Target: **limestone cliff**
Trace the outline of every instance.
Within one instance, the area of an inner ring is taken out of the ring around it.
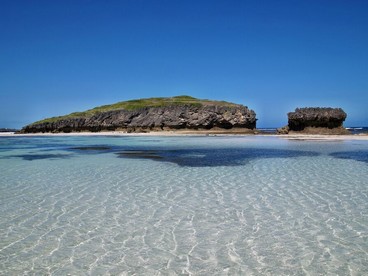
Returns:
[[[215,128],[230,130],[234,128],[251,129],[256,129],[256,116],[255,112],[242,105],[218,101],[200,100],[187,96],[179,96],[170,98],[156,98],[136,100],[118,103],[113,105],[99,107],[85,112],[73,113],[69,115],[47,119],[25,126],[20,133],[56,132],[103,131],[109,131],[118,130],[130,132],[137,132],[156,131],[180,129],[199,130],[209,130]]]
[[[343,127],[343,123],[348,115],[340,108],[333,108],[327,107],[323,108],[319,107],[310,107],[306,108],[298,108],[293,112],[288,112],[288,126],[278,129],[279,134],[286,134],[291,131],[307,133],[314,134],[348,134],[349,132]]]

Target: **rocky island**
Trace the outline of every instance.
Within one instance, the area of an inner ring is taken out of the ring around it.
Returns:
[[[308,107],[306,108],[296,108],[294,112],[288,112],[288,125],[284,127],[277,130],[278,134],[298,133],[309,134],[350,134],[350,132],[343,127],[343,123],[348,115],[340,108],[322,107]]]
[[[199,130],[236,131],[240,133],[252,133],[256,126],[256,115],[254,111],[243,105],[221,101],[203,100],[198,99],[188,96],[178,96],[166,98],[153,98],[133,100],[98,107],[82,112],[76,112],[68,115],[50,118],[35,122],[22,128],[19,133],[57,133],[82,132],[87,131],[91,132],[108,131],[141,132],[179,130]]]

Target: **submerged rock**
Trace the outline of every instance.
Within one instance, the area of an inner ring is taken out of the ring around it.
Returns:
[[[343,123],[348,115],[340,108],[333,108],[309,107],[307,108],[298,108],[293,112],[288,113],[288,125],[284,127],[277,130],[279,134],[286,134],[292,131],[314,134],[349,134],[350,132],[343,127]]]
[[[283,126],[285,127],[277,128],[276,132],[277,130],[277,134],[288,134],[289,132],[289,127],[287,126]]]

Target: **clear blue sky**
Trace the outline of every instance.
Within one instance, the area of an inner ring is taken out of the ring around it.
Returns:
[[[188,0],[123,0],[89,1],[85,0],[41,1],[0,0],[0,127],[20,127],[39,119],[88,109],[100,105],[138,98],[187,94],[195,97],[223,100],[244,104],[257,112],[259,127],[277,127],[287,124],[286,113],[298,107],[313,106],[341,107],[349,114],[345,126],[368,125],[368,0],[253,0],[194,1]]]

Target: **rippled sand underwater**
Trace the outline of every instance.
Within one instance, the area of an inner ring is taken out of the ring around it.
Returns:
[[[252,137],[22,137],[0,138],[0,275],[68,275],[133,275],[368,275],[368,141],[289,141],[276,138]]]

